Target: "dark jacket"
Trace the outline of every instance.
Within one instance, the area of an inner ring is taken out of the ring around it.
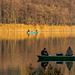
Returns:
[[[41,55],[48,55],[48,52],[43,50],[41,51]]]
[[[66,53],[67,56],[72,56],[73,54],[73,53],[72,49],[69,49],[69,47]]]

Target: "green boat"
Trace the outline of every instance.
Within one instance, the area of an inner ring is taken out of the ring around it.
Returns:
[[[26,32],[29,34],[38,34],[38,32],[36,31],[34,32]]]
[[[68,62],[75,61],[75,55],[69,56],[64,55],[60,56],[54,55],[50,55],[46,56],[42,55],[37,55],[39,59],[38,62],[54,62],[67,61]]]

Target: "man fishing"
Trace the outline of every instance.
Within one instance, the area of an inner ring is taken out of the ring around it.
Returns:
[[[67,50],[66,55],[68,56],[72,56],[73,54],[73,52],[70,46]]]
[[[46,48],[45,48],[41,51],[41,55],[45,55],[48,56],[48,51],[47,53]]]

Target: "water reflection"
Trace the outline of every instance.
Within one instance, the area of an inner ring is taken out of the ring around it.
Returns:
[[[63,62],[56,62],[56,64],[63,64]]]
[[[0,71],[0,75],[21,75],[21,72],[19,68],[14,69],[16,68],[13,69],[9,68],[5,71],[4,70]]]
[[[69,71],[70,71],[73,66],[73,62],[66,62],[66,65]]]
[[[61,67],[58,68],[60,69],[54,68],[53,67],[49,62],[41,62],[41,66],[43,69],[41,70],[44,70],[44,74],[47,75],[45,74],[50,75],[50,74],[53,75],[63,75],[61,72]],[[71,70],[71,69],[73,66],[73,62],[65,62],[67,67],[69,71],[69,75]],[[55,63],[58,64],[63,63],[61,65],[64,63],[62,62],[57,63],[59,62]]]
[[[48,62],[41,62],[41,65],[45,70],[48,64]]]
[[[3,74],[1,75],[6,75],[5,73],[7,73],[7,74],[8,75],[8,70],[9,70],[9,74],[12,75],[12,74],[15,75],[29,75],[29,72],[31,75],[30,71],[35,75],[35,74],[39,75],[40,74],[38,74],[40,70],[42,74],[41,75],[43,75],[44,71],[45,73],[49,73],[53,72],[53,74],[57,72],[56,71],[61,70],[62,73],[60,74],[64,73],[64,75],[68,75],[68,72],[67,67],[65,63],[61,64],[64,66],[59,65],[61,66],[56,66],[58,65],[55,63],[51,64],[52,67],[49,68],[52,70],[49,70],[51,71],[47,70],[49,65],[50,65],[49,63],[47,64],[46,62],[45,67],[45,69],[42,69],[40,65],[42,64],[38,63],[37,62],[38,59],[36,55],[40,54],[41,50],[45,47],[47,48],[48,53],[53,55],[53,54],[55,55],[57,53],[61,53],[66,54],[66,51],[69,46],[71,46],[74,53],[72,54],[75,54],[75,33],[50,33],[52,32],[48,33],[50,32],[46,33],[38,33],[37,37],[36,35],[31,35],[27,36],[29,35],[25,32],[21,33],[22,32],[3,32],[5,33],[1,32],[3,33],[0,32],[0,75]],[[71,69],[71,73],[74,73],[71,75],[75,75],[74,70],[75,64],[73,64],[73,67]],[[29,66],[32,66],[32,68],[30,68],[31,70],[28,69]],[[57,70],[55,68],[57,67]],[[44,74],[47,75],[49,74]]]
[[[42,62],[41,64],[42,68],[38,68],[35,72],[35,70],[33,71],[31,70],[29,74],[30,75],[63,75],[61,71],[61,67],[57,69],[58,68],[53,68],[53,66],[49,63],[48,65],[48,62]]]
[[[73,66],[73,62],[65,62],[68,69],[70,71]],[[45,69],[46,69],[47,65],[48,67],[49,62],[41,62],[41,67]],[[56,62],[56,64],[63,64],[63,62]],[[50,64],[50,66],[51,66],[51,65]]]
[[[33,39],[35,36],[37,39],[43,38],[47,38],[46,39],[51,37],[52,39],[63,38],[74,38],[75,36],[75,32],[38,32],[37,37],[36,36],[36,34],[30,35],[32,34],[29,35],[30,39]],[[7,40],[13,40],[11,39],[15,40],[13,39],[19,40],[23,40],[28,38],[28,36],[27,32],[0,32],[0,40],[4,39]]]

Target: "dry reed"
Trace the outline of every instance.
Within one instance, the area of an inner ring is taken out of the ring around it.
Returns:
[[[68,25],[57,26],[51,25],[53,26],[45,25],[32,25],[18,24],[0,24],[0,31],[29,31],[27,30],[33,31],[37,30],[40,31],[53,32],[74,32],[75,30],[75,26],[66,26]]]

